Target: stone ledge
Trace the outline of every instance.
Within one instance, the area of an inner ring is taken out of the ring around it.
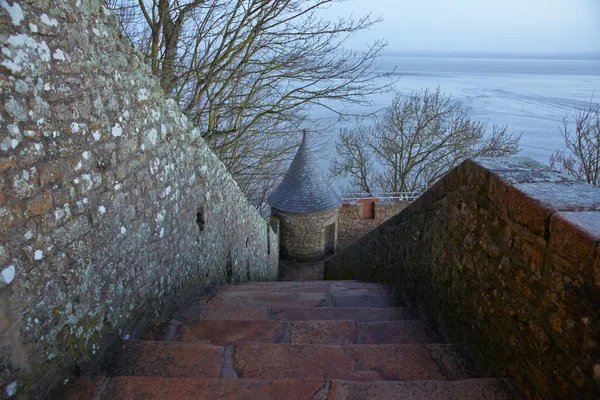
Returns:
[[[600,299],[600,189],[576,181],[532,160],[523,158],[467,160],[446,175],[406,209],[340,252],[326,264],[326,278],[367,279],[394,284],[404,290],[431,315],[440,316],[452,335],[473,345],[491,373],[511,375],[526,398],[594,398],[600,367],[600,317],[597,304]]]

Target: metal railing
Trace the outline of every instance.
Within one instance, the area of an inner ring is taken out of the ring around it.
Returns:
[[[422,193],[420,192],[393,192],[391,193],[344,193],[340,194],[342,201],[356,201],[361,199],[376,198],[383,202],[406,201],[411,202],[418,198]]]

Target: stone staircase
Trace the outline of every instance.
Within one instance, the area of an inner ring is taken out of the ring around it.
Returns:
[[[484,379],[463,344],[446,343],[432,322],[422,317],[381,285],[348,281],[315,281],[311,282],[286,282],[252,283],[225,287],[205,305],[193,304],[185,310],[180,321],[174,321],[157,342],[157,333],[149,333],[140,340],[123,342],[119,354],[108,365],[102,376],[72,377],[59,394],[59,398],[80,400],[89,399],[331,399],[512,399],[520,397],[506,379]]]

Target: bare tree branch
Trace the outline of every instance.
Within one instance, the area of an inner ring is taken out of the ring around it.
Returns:
[[[341,131],[336,146],[337,157],[332,166],[332,176],[348,176],[352,188],[369,192],[375,187],[386,192],[403,192],[424,191],[449,170],[467,158],[486,156],[506,156],[518,153],[520,136],[507,133],[506,127],[493,126],[492,131],[486,136],[486,124],[470,119],[465,108],[439,90],[431,91],[427,89],[407,96],[396,95],[372,128],[359,125],[351,131]],[[363,157],[362,153],[373,157]]]
[[[380,20],[371,16],[330,21],[319,18],[317,11],[339,0],[105,0],[105,4],[116,11],[123,29],[134,45],[146,55],[146,61],[159,79],[164,90],[175,98],[188,118],[200,128],[207,143],[219,156],[242,187],[260,193],[251,180],[263,180],[270,186],[267,172],[278,171],[290,158],[300,138],[289,134],[303,130],[315,133],[324,133],[323,127],[313,116],[320,109],[333,111],[341,118],[346,117],[348,105],[368,105],[371,95],[392,89],[394,81],[390,72],[378,72],[380,54],[387,44],[383,41],[376,41],[363,51],[348,50],[344,47],[353,35],[376,24]]]
[[[592,99],[586,107],[579,109],[570,119],[568,116],[563,119],[563,124],[561,128],[561,132],[565,142],[566,150],[557,150],[550,158],[550,166],[555,169],[568,174],[577,179],[596,186],[600,186],[600,104],[594,103]]]

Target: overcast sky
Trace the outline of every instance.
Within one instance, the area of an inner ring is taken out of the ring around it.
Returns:
[[[376,38],[385,38],[389,43],[389,50],[448,51],[546,52],[600,52],[600,0],[348,0],[332,7],[323,14],[328,18],[353,14],[359,16],[371,13],[375,16],[382,16],[384,21],[369,31],[356,36],[351,46],[357,48]]]

